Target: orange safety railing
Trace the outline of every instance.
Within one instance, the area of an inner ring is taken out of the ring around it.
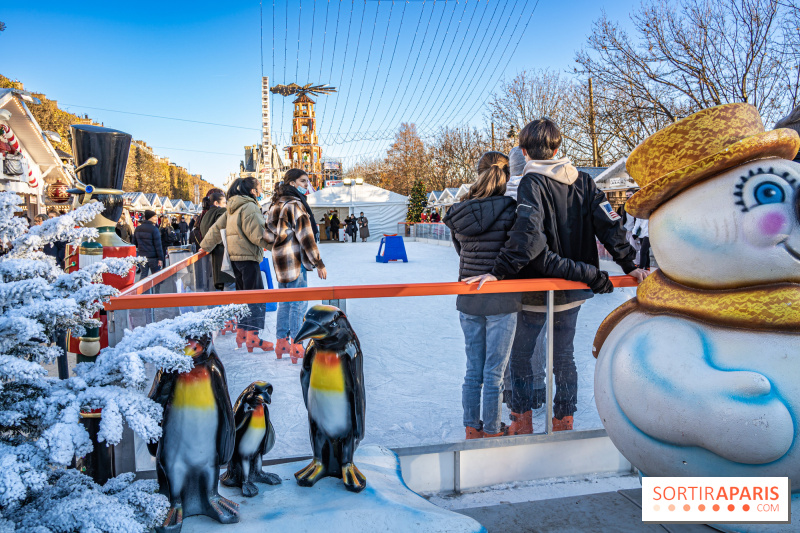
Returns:
[[[146,309],[255,303],[348,299],[478,294],[477,284],[469,285],[463,282],[452,282],[316,287],[285,289],[158,294],[142,294],[147,290],[185,267],[198,261],[206,253],[202,251],[136,284],[107,303],[104,309],[111,311],[134,309]],[[549,278],[545,279],[510,280],[485,283],[479,294],[585,289],[589,288],[584,283]],[[615,287],[634,287],[638,284],[633,277],[624,275],[609,277]]]

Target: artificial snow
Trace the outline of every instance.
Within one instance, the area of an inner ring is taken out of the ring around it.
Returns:
[[[0,191],[0,351],[0,531],[16,530],[37,531],[145,532],[161,520],[167,509],[167,498],[156,493],[157,482],[136,480],[131,472],[100,486],[75,468],[68,468],[75,457],[84,457],[94,446],[80,418],[81,411],[103,409],[97,441],[115,444],[121,441],[124,423],[145,440],[155,440],[161,435],[162,408],[144,395],[148,369],[191,369],[191,359],[183,353],[187,336],[204,336],[222,327],[226,320],[248,313],[246,306],[229,306],[181,316],[126,333],[116,346],[101,350],[94,362],[74,366],[72,378],[61,380],[50,377],[44,367],[63,353],[54,340],[68,330],[80,337],[88,328],[100,326],[100,321],[92,317],[117,290],[100,282],[102,273],[126,275],[138,260],[133,258],[106,259],[71,273],[64,273],[53,258],[42,253],[42,246],[58,241],[79,242],[96,239],[99,230],[82,226],[101,212],[104,206],[95,202],[31,228],[14,214],[23,200],[13,194]]]
[[[221,495],[239,504],[240,522],[234,525],[222,526],[206,516],[195,516],[184,519],[183,531],[187,533],[217,532],[230,529],[232,533],[260,533],[266,531],[348,533],[367,532],[470,533],[487,531],[472,518],[433,505],[409,489],[403,482],[398,457],[388,449],[377,446],[363,446],[355,453],[354,462],[367,479],[367,487],[360,493],[348,493],[340,479],[330,477],[321,479],[312,487],[301,487],[296,483],[293,474],[307,465],[307,461],[289,463],[263,468],[282,477],[282,484],[272,486],[258,483],[259,494],[251,498],[242,497],[241,489],[219,486]]]
[[[347,299],[346,313],[360,340],[364,356],[364,372],[366,388],[366,435],[362,444],[377,444],[391,448],[462,441],[465,434],[461,401],[461,388],[466,367],[463,338],[454,296]],[[305,456],[311,454],[306,407],[303,403],[299,376],[300,364],[293,365],[287,356],[278,361],[274,352],[255,351],[249,354],[245,347],[237,350],[234,333],[216,337],[215,345],[226,370],[230,396],[233,402],[245,387],[255,380],[266,380],[274,386],[270,413],[277,437],[276,446],[264,459]],[[405,243],[410,262],[376,263],[378,243],[324,243],[319,246],[328,271],[328,280],[320,280],[315,272],[307,273],[310,287],[456,281],[458,276],[458,256],[452,247],[413,242]],[[635,295],[635,288],[616,289],[613,294],[596,296],[581,307],[575,339],[575,360],[579,376],[578,410],[575,415],[575,430],[602,429],[594,402],[593,383],[595,360],[591,353],[593,338],[600,323],[613,309]],[[268,312],[262,338],[275,343],[276,312]],[[154,467],[147,451],[140,443],[136,469],[147,470]],[[544,432],[545,412],[544,408],[534,411],[534,431]],[[623,274],[612,263],[602,265],[614,274]],[[508,412],[504,404],[504,422],[509,423]]]

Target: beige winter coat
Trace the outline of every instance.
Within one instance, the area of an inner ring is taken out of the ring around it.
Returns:
[[[246,196],[235,196],[228,201],[226,214],[220,217],[205,235],[201,244],[202,249],[209,252],[221,241],[220,229],[225,229],[227,240],[227,249],[231,261],[262,261],[264,248],[271,249],[271,244],[263,238],[266,222],[258,204],[254,199]]]

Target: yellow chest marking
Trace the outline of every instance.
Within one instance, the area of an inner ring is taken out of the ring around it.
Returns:
[[[172,404],[173,407],[183,408],[212,409],[216,409],[216,402],[211,384],[211,379],[209,371],[204,367],[195,367],[191,372],[180,374],[176,381]]]
[[[264,410],[264,406],[260,403],[251,414],[251,419],[249,424],[249,428],[258,429],[266,428],[266,424]]]
[[[338,354],[334,352],[328,352],[318,351],[312,364],[310,383],[310,387],[320,391],[337,392],[344,392],[345,388],[345,382],[342,364]]]

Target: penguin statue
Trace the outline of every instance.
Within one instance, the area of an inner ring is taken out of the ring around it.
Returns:
[[[800,164],[791,161],[800,146],[799,134],[787,129],[765,131],[755,106],[741,103],[712,107],[683,119],[654,134],[632,152],[626,164],[629,175],[642,187],[626,204],[628,214],[649,220],[650,241],[660,269],[639,284],[637,296],[607,316],[595,337],[595,394],[598,411],[611,440],[623,455],[646,476],[789,476],[793,493],[800,492],[800,292]]]
[[[223,485],[241,487],[244,496],[252,497],[260,493],[254,482],[265,483],[271,485],[281,484],[280,476],[262,471],[262,457],[272,449],[275,443],[275,432],[271,423],[267,405],[271,403],[272,385],[264,381],[256,381],[249,385],[240,395],[234,405],[234,419],[236,426],[236,439],[232,458],[229,462],[227,472],[220,478]]]
[[[360,440],[364,437],[365,399],[362,354],[358,339],[344,313],[336,307],[327,305],[316,305],[309,310],[295,340],[299,342],[310,338],[300,375],[303,396],[308,412],[310,435],[313,452],[313,458],[310,464],[295,474],[298,485],[311,487],[322,477],[330,476],[342,478],[346,489],[353,492],[361,492],[366,486],[366,478],[353,463],[353,456]]]
[[[158,442],[148,444],[149,451],[155,458],[160,491],[170,499],[170,508],[164,523],[155,529],[159,533],[175,533],[180,531],[184,516],[205,515],[225,524],[239,522],[237,504],[220,496],[217,489],[220,467],[232,458],[235,440],[235,431],[233,410],[230,402],[224,368],[217,355],[210,335],[199,339],[189,339],[184,353],[193,357],[194,369],[185,373],[159,371],[155,378],[149,397],[163,407],[162,437]]]

